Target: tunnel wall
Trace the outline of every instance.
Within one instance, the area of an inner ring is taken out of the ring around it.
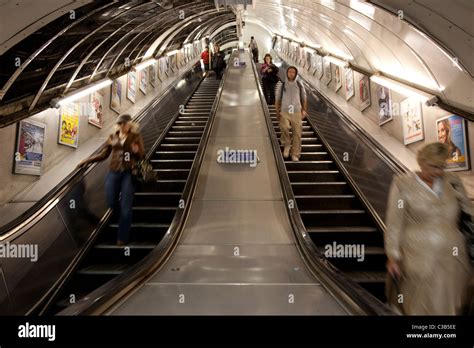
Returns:
[[[111,85],[99,91],[103,94],[103,107],[104,123],[102,129],[88,123],[88,116],[79,116],[79,139],[77,148],[66,146],[58,143],[59,109],[50,108],[27,119],[46,124],[44,151],[44,157],[42,169],[42,176],[22,175],[13,173],[18,124],[14,124],[0,129],[0,147],[2,151],[0,158],[0,206],[12,201],[17,202],[24,202],[31,201],[28,192],[28,188],[42,178],[44,174],[52,170],[62,170],[65,176],[81,160],[96,150],[105,140],[113,128],[119,113],[114,111],[110,107]],[[121,113],[128,113],[134,116],[147,104],[163,92],[164,88],[184,72],[184,67],[164,79],[164,84],[157,80],[155,89],[148,81],[146,95],[141,91],[137,80],[135,104],[127,98],[127,74],[118,78],[122,84],[122,96]],[[88,103],[89,95],[76,101],[78,103]],[[189,68],[198,59],[194,56],[185,68]],[[62,163],[66,163],[70,164],[63,167]]]
[[[364,110],[360,112],[359,89],[359,81],[363,75],[354,70],[354,96],[346,101],[345,88],[345,77],[342,72],[342,87],[335,93],[335,65],[331,63],[331,70],[332,78],[329,84],[324,83],[324,76],[320,79],[282,51],[274,52],[287,62],[296,66],[304,78],[333,102],[344,110],[350,110],[347,115],[370,135],[374,137],[391,154],[411,170],[419,170],[416,161],[416,152],[425,144],[437,141],[437,135],[436,120],[452,114],[436,106],[430,107],[422,104],[422,115],[424,134],[424,139],[404,146],[403,128],[401,116],[394,113],[393,120],[379,126],[378,115],[377,84],[370,80],[371,105]],[[474,153],[474,142],[469,140],[474,133],[474,123],[466,120],[466,133],[470,170],[455,171],[461,177],[471,199],[474,199],[474,181],[472,165],[472,157]],[[408,97],[391,90],[392,100],[392,106],[399,109],[401,101]],[[398,144],[398,148],[409,150],[396,152],[385,146],[394,139]],[[367,120],[371,123],[367,126]]]

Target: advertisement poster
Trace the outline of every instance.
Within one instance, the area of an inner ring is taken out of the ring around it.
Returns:
[[[379,85],[377,87],[377,99],[379,111],[379,125],[382,125],[392,120],[393,118],[392,110],[392,106],[391,91],[386,87]]]
[[[466,123],[464,119],[457,115],[450,115],[437,120],[436,119],[437,140],[442,143],[448,144],[449,148],[450,157],[447,162],[447,170],[452,171],[469,170],[469,161],[467,148],[466,127]]]
[[[311,65],[312,61],[311,58],[312,54],[310,52],[306,52],[306,69],[309,71],[311,71],[312,63]]]
[[[321,55],[315,54],[316,64],[315,76],[319,79],[321,79],[323,75],[324,70],[323,67],[323,59]]]
[[[147,90],[148,74],[148,69],[144,69],[138,72],[140,77],[140,83],[139,87],[141,92],[143,92],[143,94],[146,94]]]
[[[134,103],[135,103],[136,91],[136,72],[132,71],[127,74],[127,98]]]
[[[149,68],[149,78],[150,84],[152,87],[156,87],[156,64],[152,64]]]
[[[371,105],[370,84],[370,80],[368,76],[364,75],[363,74],[361,78],[359,81],[359,95],[360,111],[364,110]]]
[[[346,69],[345,72],[345,86],[346,100],[348,100],[353,96],[354,96],[355,91],[354,90],[354,78],[352,69]]]
[[[336,92],[341,88],[342,84],[341,67],[337,65],[335,65],[335,70],[334,83],[335,81],[334,87]]]
[[[61,144],[77,148],[78,144],[78,139],[79,135],[78,131],[79,125],[79,107],[77,103],[71,102],[61,106],[60,112],[59,135],[58,143]]]
[[[163,78],[167,76],[168,66],[168,61],[167,57],[162,57],[161,59],[160,57],[158,64],[159,62],[159,75],[162,79]]]
[[[117,80],[113,81],[112,85],[111,86],[111,93],[110,108],[114,111],[120,114],[120,110],[122,101],[122,85],[118,78]]]
[[[326,84],[327,84],[328,86],[331,81],[332,77],[331,70],[331,66],[330,62],[325,59],[323,59],[324,75]]]
[[[41,175],[41,169],[42,169],[45,132],[46,125],[32,121],[23,120],[19,122],[18,131],[17,143],[15,157],[14,174]]]
[[[90,98],[90,108],[88,118],[88,122],[93,125],[99,128],[102,128],[103,124],[103,112],[104,98],[103,94],[98,91],[91,93]]]
[[[413,98],[407,98],[400,103],[400,111],[402,119],[402,123],[404,140],[405,145],[413,143],[424,139],[424,133],[423,129],[422,116],[421,103],[417,100]]]

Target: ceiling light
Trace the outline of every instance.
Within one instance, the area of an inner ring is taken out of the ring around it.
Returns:
[[[413,97],[424,103],[431,99],[437,96],[426,93],[420,90],[381,75],[379,73],[374,75],[369,78],[376,83],[408,97]]]
[[[156,63],[157,60],[153,58],[154,59],[149,59],[140,63],[134,67],[134,70],[137,71],[143,70],[145,68],[155,63]]]
[[[68,103],[78,99],[84,96],[88,95],[109,85],[112,84],[112,80],[108,78],[107,79],[99,81],[91,85],[89,85],[77,90],[70,94],[71,95],[66,96],[58,101],[57,104],[61,106]]]

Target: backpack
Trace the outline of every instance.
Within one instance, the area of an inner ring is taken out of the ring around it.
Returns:
[[[302,89],[303,87],[300,81],[298,79],[296,82],[299,89],[300,101],[302,108],[304,104],[304,100],[302,98]],[[281,104],[283,97],[283,93],[285,89],[285,83],[286,82],[282,81],[282,87],[281,89],[279,99]]]

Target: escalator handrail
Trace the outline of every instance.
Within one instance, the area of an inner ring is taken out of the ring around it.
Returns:
[[[344,276],[342,272],[329,263],[321,252],[315,246],[305,228],[298,210],[285,165],[282,157],[278,138],[273,127],[268,106],[267,106],[260,83],[255,63],[252,60],[252,65],[260,96],[268,130],[270,134],[270,138],[285,202],[295,202],[294,208],[290,208],[289,204],[285,204],[292,228],[293,233],[296,238],[296,244],[301,255],[309,270],[348,313],[358,315],[388,315],[393,314],[385,305],[355,282]]]
[[[411,171],[401,162],[392,155],[377,141],[365,130],[349,117],[346,114],[341,107],[317,89],[306,79],[302,75],[298,75],[300,79],[304,81],[306,88],[323,100],[335,110],[340,118],[354,133],[358,135],[361,140],[389,167],[390,167],[395,174],[404,174]],[[276,50],[275,52],[282,61],[286,62]]]
[[[194,195],[200,168],[204,158],[211,131],[214,121],[217,108],[221,97],[223,86],[228,74],[229,65],[225,71],[210,113],[209,119],[207,123],[188,177],[181,199],[186,203],[183,209],[178,209],[165,235],[156,247],[142,260],[123,273],[114,278],[89,294],[84,298],[73,304],[57,314],[66,316],[79,315],[99,315],[104,313],[111,309],[114,305],[129,295],[132,291],[140,286],[150,275],[155,273],[161,269],[172,254],[178,243],[182,233],[184,225],[188,215]],[[194,93],[192,93],[186,102],[187,103]],[[175,119],[179,116],[178,112],[175,116]]]
[[[107,225],[108,221],[112,215],[112,209],[108,208],[105,212],[97,226],[91,233],[80,250],[71,261],[68,266],[58,279],[48,290],[28,311],[26,315],[31,315],[37,313],[42,316],[48,308],[50,306],[65,284],[70,278],[80,264],[83,258],[94,245],[94,243],[100,233]],[[177,80],[168,86],[164,93],[150,102],[146,108],[147,112],[140,112],[134,120],[135,122],[139,122],[145,118],[150,110],[153,110],[166,96],[176,85],[183,76],[194,73],[192,68],[187,70],[177,78]],[[166,134],[173,124],[176,117],[175,113],[161,133],[159,139],[162,139]],[[145,158],[148,160],[156,146],[156,141],[147,153]],[[90,163],[90,170],[100,163]],[[192,95],[199,84],[193,89]]]
[[[20,235],[29,229],[27,227],[32,226],[58,204],[61,199],[69,192],[74,185],[84,179],[93,169],[99,163],[92,163],[80,168],[76,168],[70,173],[43,197],[24,213],[8,223],[0,227],[0,243],[15,235]],[[148,115],[150,111],[168,95],[184,76],[185,76],[194,69],[190,68],[177,77],[175,81],[165,88],[163,93],[150,102],[146,107],[142,109],[134,119],[135,122],[138,122]],[[90,155],[97,155],[105,144],[105,143]]]

